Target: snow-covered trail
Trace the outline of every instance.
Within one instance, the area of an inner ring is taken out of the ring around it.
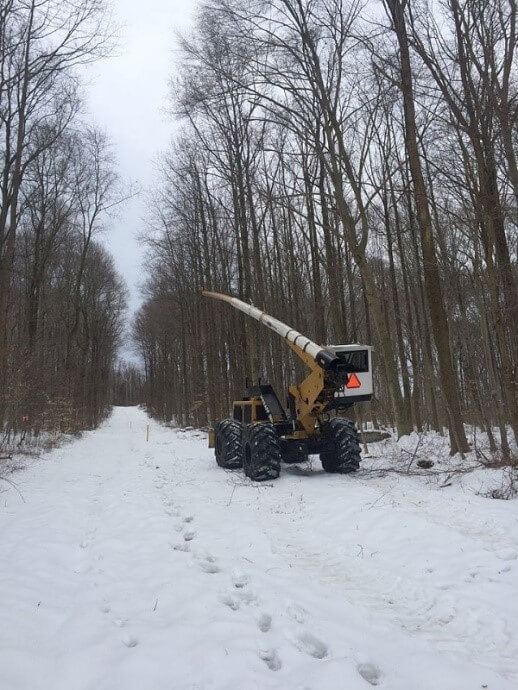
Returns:
[[[376,685],[387,690],[510,690],[518,687],[518,519],[516,502],[490,501],[457,488],[433,489],[406,478],[372,479],[326,475],[316,466],[307,474],[289,466],[272,485],[255,485],[217,467],[203,433],[174,431],[158,426],[137,408],[116,408],[110,420],[100,429],[48,455],[14,478],[26,502],[11,488],[0,495],[0,690],[266,690],[361,690]],[[150,423],[150,440],[146,442],[146,424]]]

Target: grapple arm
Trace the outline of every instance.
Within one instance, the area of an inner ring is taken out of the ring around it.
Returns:
[[[202,291],[203,296],[224,301],[268,327],[290,343],[294,345],[293,351],[308,365],[308,357],[315,362],[340,384],[347,380],[347,373],[344,368],[342,360],[332,351],[315,343],[299,332],[261,310],[234,297],[220,293],[208,291]]]

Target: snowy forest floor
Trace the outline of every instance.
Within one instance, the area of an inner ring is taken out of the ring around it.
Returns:
[[[103,427],[41,457],[0,485],[0,687],[4,690],[134,690],[363,690],[376,685],[385,690],[511,690],[518,686],[518,501],[492,500],[481,495],[502,482],[502,470],[479,469],[468,474],[416,476],[375,471],[393,461],[394,443],[371,444],[362,470],[354,476],[325,475],[315,461],[310,467],[286,466],[276,483],[255,486],[240,474],[218,469],[203,432],[173,430],[159,426],[137,408],[117,408]],[[435,441],[427,439],[418,450],[441,464]],[[417,439],[408,438],[404,464],[412,461]]]

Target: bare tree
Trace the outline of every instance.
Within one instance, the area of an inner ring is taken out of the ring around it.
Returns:
[[[405,124],[405,140],[412,180],[423,255],[424,278],[428,308],[430,312],[435,345],[437,350],[444,403],[448,411],[451,453],[467,452],[469,448],[463,427],[460,400],[457,387],[456,376],[452,362],[449,327],[441,286],[439,270],[437,261],[432,221],[423,171],[419,151],[409,46],[404,11],[407,0],[385,0],[385,6],[398,42],[399,52],[400,85],[403,101]]]
[[[183,118],[183,130],[162,163],[162,187],[151,202],[153,209],[145,239],[149,277],[144,293],[146,300],[134,323],[134,336],[145,365],[145,400],[151,412],[161,419],[203,425],[227,415],[232,395],[244,385],[244,372],[263,373],[281,390],[295,373],[292,360],[270,336],[246,329],[235,313],[217,312],[201,301],[199,291],[204,286],[245,296],[319,341],[369,341],[380,355],[375,373],[377,397],[367,412],[373,422],[397,426],[400,435],[416,428],[450,429],[451,452],[468,450],[464,423],[481,425],[496,448],[495,425],[499,428],[502,453],[508,452],[507,425],[511,419],[510,392],[514,385],[511,333],[504,320],[503,278],[494,274],[499,263],[494,241],[489,241],[480,190],[479,162],[468,134],[452,116],[452,106],[420,53],[418,38],[427,45],[426,13],[402,2],[385,4],[390,18],[404,21],[401,39],[356,1],[272,0],[244,4],[234,0],[212,0],[202,5],[194,36],[183,42],[184,64],[174,94],[174,112]],[[513,123],[512,17],[503,13],[498,34],[506,47],[508,77],[498,65],[495,73],[508,90],[491,81],[491,98],[484,101],[495,123],[487,147],[494,159],[505,232],[516,220],[516,205],[512,188],[512,162],[505,150],[503,118]],[[452,59],[451,45],[436,45],[445,64]],[[506,235],[512,273],[515,269],[515,248]],[[475,41],[477,28],[472,21],[468,35]],[[447,74],[448,89],[453,89],[454,72]],[[506,98],[508,115],[500,113]]]

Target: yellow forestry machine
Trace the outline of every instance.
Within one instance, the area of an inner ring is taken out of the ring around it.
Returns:
[[[248,388],[246,395],[233,403],[233,417],[219,422],[209,434],[209,447],[215,448],[217,465],[227,469],[243,468],[249,478],[256,481],[272,480],[279,476],[282,462],[291,463],[307,460],[309,454],[319,454],[325,472],[344,474],[357,471],[360,461],[360,446],[357,428],[351,420],[338,415],[358,402],[371,400],[372,394],[372,346],[355,344],[320,346],[290,327],[255,307],[233,297],[219,293],[204,291],[203,296],[224,301],[276,332],[310,369],[310,374],[298,385],[290,385],[286,411],[281,404],[271,385],[259,383]]]

